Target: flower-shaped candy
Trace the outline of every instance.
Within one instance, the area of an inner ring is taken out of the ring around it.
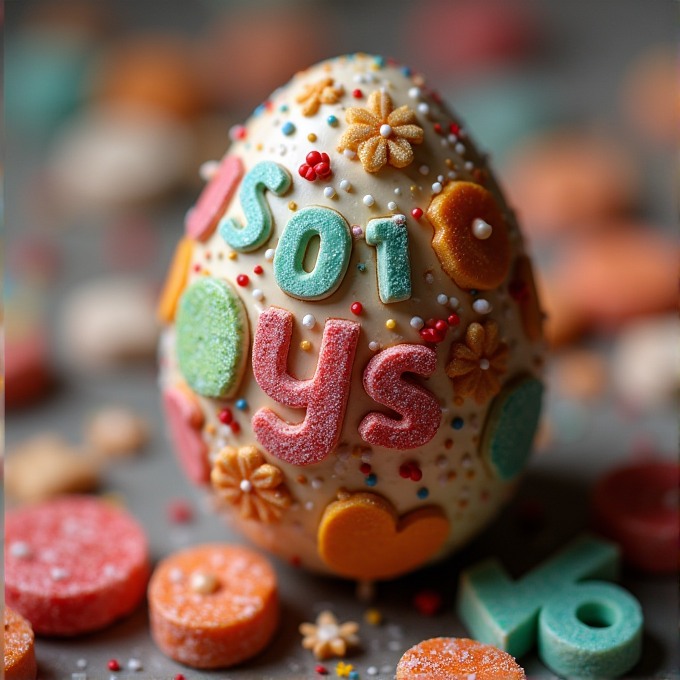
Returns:
[[[303,91],[296,99],[297,102],[303,104],[302,113],[305,116],[312,116],[317,112],[321,104],[335,104],[344,92],[343,86],[333,87],[333,78],[328,77],[322,79],[316,83],[305,85]]]
[[[300,624],[299,631],[303,635],[302,646],[306,649],[311,649],[317,659],[323,660],[333,657],[345,657],[348,647],[359,646],[359,640],[357,633],[359,626],[357,622],[347,622],[340,625],[334,614],[329,611],[323,611],[318,616],[315,624],[309,623]]]
[[[284,476],[279,468],[267,463],[258,449],[252,446],[246,446],[238,449],[228,446],[219,452],[212,468],[211,477],[212,484],[219,498],[224,501],[239,507],[241,516],[246,519],[256,519],[268,523],[280,520],[284,511],[291,505],[291,495],[284,483]]]
[[[500,391],[500,376],[505,373],[509,347],[498,339],[498,325],[493,320],[488,320],[482,325],[474,321],[467,327],[465,343],[453,343],[451,350],[451,359],[446,367],[446,373],[452,380],[456,396],[471,397],[481,406]]]
[[[387,163],[398,168],[402,168],[410,164],[413,159],[412,145],[422,143],[424,134],[422,128],[417,125],[414,112],[405,105],[395,110],[389,95],[383,89],[370,93],[366,109],[351,107],[346,112],[346,121],[350,126],[339,141],[338,150],[356,152],[365,170],[372,173],[376,172]]]

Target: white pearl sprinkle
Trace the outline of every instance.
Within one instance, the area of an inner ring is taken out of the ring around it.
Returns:
[[[380,128],[380,135],[385,138],[388,138],[392,133],[392,129],[390,125],[388,124],[383,124]]]
[[[400,188],[398,187],[394,189],[394,194],[398,196],[402,195],[400,194],[402,193]]]
[[[355,83],[364,83],[365,81],[365,77],[364,75],[359,73],[354,75],[353,79]]]
[[[355,159],[357,154],[353,151],[349,149],[345,149],[342,154],[347,158],[351,160]]]
[[[466,146],[459,142],[459,143],[456,144],[454,148],[456,152],[460,155],[461,155],[465,154],[466,150]]]
[[[314,503],[311,501],[307,501],[304,506],[307,511],[309,511],[313,510],[314,506]]]
[[[379,343],[375,342],[376,341],[371,341],[369,344],[369,349],[374,352],[378,350],[380,347]]]
[[[211,180],[216,174],[219,168],[219,162],[214,160],[210,160],[203,163],[199,168],[199,176],[206,182]]]
[[[438,175],[437,178],[438,182],[443,183],[444,183],[445,179],[444,175]]]
[[[490,366],[490,363],[488,359],[483,358],[479,360],[479,365],[482,370],[488,370]]]
[[[192,575],[190,585],[191,590],[197,593],[204,594],[210,594],[215,592],[218,587],[218,579],[214,574],[201,572],[197,572]]]
[[[450,134],[449,134],[447,138],[449,142],[453,144],[457,142],[458,141],[458,137],[454,134],[452,133]]]
[[[392,211],[396,210],[397,209],[397,205],[395,202],[391,201],[388,204],[388,209]]]
[[[33,555],[29,545],[25,542],[21,541],[15,541],[10,544],[9,549],[10,554],[14,557],[21,558],[29,558]]]
[[[373,452],[371,451],[364,451],[361,455],[361,461],[369,464],[373,456]]]
[[[436,194],[441,192],[443,187],[441,182],[436,182],[432,184],[432,192]]]
[[[242,479],[239,485],[241,491],[245,493],[250,493],[252,490],[252,484],[249,480],[245,479]]]
[[[420,330],[424,325],[424,321],[421,317],[415,316],[411,318],[410,323],[411,327],[412,327],[416,330]]]
[[[305,328],[309,329],[313,329],[316,323],[316,320],[313,314],[308,314],[304,316],[302,320],[302,324]]]
[[[441,305],[447,305],[449,301],[449,299],[447,295],[443,294],[439,294],[437,297],[437,302]]]
[[[323,479],[319,478],[316,478],[311,481],[311,484],[312,488],[316,489],[320,489],[323,485]]]
[[[423,175],[427,175],[429,172],[429,167],[426,165],[421,165],[419,169],[419,172]]]
[[[260,301],[264,298],[264,294],[262,290],[258,289],[253,289],[251,295],[252,293],[252,296],[255,300]]]
[[[451,180],[455,180],[457,177],[457,173],[454,171],[452,170],[448,172],[448,178]]]
[[[369,666],[366,671],[369,676],[374,676],[378,674],[378,668],[375,666]]]
[[[441,141],[441,146],[445,148],[447,148],[449,147],[449,143],[447,139],[446,138],[442,138]]]
[[[428,104],[424,102],[421,102],[418,106],[417,108],[418,112],[424,115],[428,115],[430,110]]]
[[[57,567],[53,567],[50,572],[51,578],[56,581],[64,580],[70,576],[70,573],[65,569]]]
[[[434,277],[432,273],[431,272],[427,272],[424,277],[426,282],[429,284],[433,283],[434,279]]]
[[[456,307],[459,305],[459,301],[458,299],[454,297],[450,297],[449,300],[449,302],[450,306],[455,308]]]
[[[76,660],[76,664],[77,668],[82,669],[86,668],[88,664],[87,660],[83,658]]]
[[[474,164],[472,161],[469,161],[465,162],[464,166],[467,171],[470,171],[474,169]]]
[[[448,462],[447,458],[443,455],[439,455],[435,462],[437,466],[439,469],[443,469],[447,467],[448,463]]]
[[[473,234],[477,239],[484,240],[488,239],[492,234],[492,226],[483,220],[479,218],[474,218],[472,225],[472,230]]]
[[[143,666],[141,660],[133,658],[128,660],[127,665],[128,670],[133,671],[138,671],[142,670]]]
[[[362,198],[364,204],[369,207],[373,206],[375,202],[375,200],[372,195],[368,194]]]
[[[363,238],[363,230],[361,226],[357,225],[353,225],[351,229],[352,233],[355,238]]]
[[[489,313],[492,309],[491,305],[487,300],[483,299],[479,299],[474,302],[472,306],[474,311],[480,314],[485,314]]]
[[[264,254],[265,260],[270,261],[274,259],[275,254],[275,250],[270,248],[266,250]]]
[[[395,214],[392,219],[394,223],[398,225],[402,225],[406,224],[406,216],[402,214]],[[396,208],[396,204],[394,208],[395,210]]]
[[[421,92],[419,88],[417,87],[413,87],[408,90],[408,93],[409,97],[414,98],[414,99],[420,97]]]
[[[332,186],[328,186],[324,188],[324,196],[327,198],[333,198],[336,194],[335,190]]]
[[[342,179],[340,183],[340,188],[344,190],[345,192],[349,192],[351,189],[351,183],[346,179]]]

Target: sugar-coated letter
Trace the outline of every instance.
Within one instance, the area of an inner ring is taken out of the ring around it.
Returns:
[[[379,296],[382,302],[386,304],[406,300],[411,297],[411,282],[410,259],[407,228],[405,223],[398,222],[391,218],[377,218],[369,221],[366,230],[366,243],[376,247],[377,269]]]

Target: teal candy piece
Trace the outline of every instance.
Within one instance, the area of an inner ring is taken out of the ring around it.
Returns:
[[[184,292],[180,299],[176,318],[177,336],[177,354],[180,371],[190,388],[204,397],[219,398],[229,398],[237,391],[247,362],[249,340],[248,321],[242,300],[226,281],[205,276],[191,284]]]
[[[618,546],[587,535],[578,538],[562,550],[518,580],[514,582],[501,564],[495,559],[484,561],[463,572],[460,578],[457,608],[460,617],[474,639],[491,644],[517,657],[522,656],[537,643],[539,612],[546,603],[568,591],[578,582],[585,579],[597,579],[612,580],[617,577],[620,554]]]
[[[329,296],[338,288],[347,270],[351,254],[352,240],[349,225],[342,215],[328,207],[310,206],[294,214],[285,226],[277,247],[273,263],[274,274],[276,282],[283,291],[293,297],[308,300],[318,300]],[[318,235],[321,239],[314,269],[310,272],[305,271],[303,265],[306,252],[311,239]]]
[[[483,458],[490,466],[496,476],[505,480],[511,479],[521,472],[529,458],[540,415],[543,386],[539,380],[529,377],[524,377],[505,386],[493,402],[486,422],[481,449]]]
[[[618,677],[631,669],[640,658],[642,646],[643,615],[639,602],[629,593],[619,586],[601,582],[590,582],[570,587],[548,601],[543,607],[539,616],[538,647],[540,658],[551,670],[562,676],[597,679]]]
[[[366,230],[366,243],[376,247],[378,284],[379,295],[382,302],[386,304],[406,300],[411,297],[411,277],[408,235],[406,225],[397,223],[391,218],[377,218],[369,221]]]
[[[218,231],[227,244],[235,250],[241,252],[248,252],[256,249],[265,243],[270,237],[272,230],[272,218],[271,211],[264,195],[266,188],[278,196],[284,195],[291,185],[292,181],[287,171],[280,165],[271,161],[262,161],[254,166],[244,177],[239,193],[240,203],[246,219],[246,225],[242,226],[234,217],[223,217],[218,226]]]

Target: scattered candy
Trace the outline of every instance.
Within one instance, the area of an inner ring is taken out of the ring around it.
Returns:
[[[163,652],[176,661],[197,668],[218,668],[232,666],[256,655],[268,645],[278,625],[279,609],[276,576],[270,564],[263,558],[249,549],[238,546],[208,544],[187,549],[162,560],[154,572],[149,585],[148,594],[152,637]],[[207,574],[217,582],[217,586],[204,594],[192,588],[192,576],[199,572]]]
[[[4,606],[4,680],[35,680],[37,673],[37,666],[34,649],[34,634],[29,622],[8,606]]]
[[[303,636],[302,644],[303,648],[312,650],[315,657],[320,660],[326,660],[334,657],[344,657],[349,649],[358,646],[360,642],[358,635],[359,625],[353,621],[340,624],[334,614],[329,611],[323,611],[318,616],[315,624],[309,623],[301,623],[298,630]],[[327,672],[324,667],[323,672]]]
[[[135,610],[143,598],[149,571],[147,540],[143,530],[133,518],[121,509],[93,497],[81,496],[65,496],[45,503],[7,512],[5,531],[8,545],[20,540],[27,543],[34,557],[27,559],[6,553],[5,570],[5,597],[8,604],[30,621],[36,633],[47,635],[72,636],[100,629]]]

